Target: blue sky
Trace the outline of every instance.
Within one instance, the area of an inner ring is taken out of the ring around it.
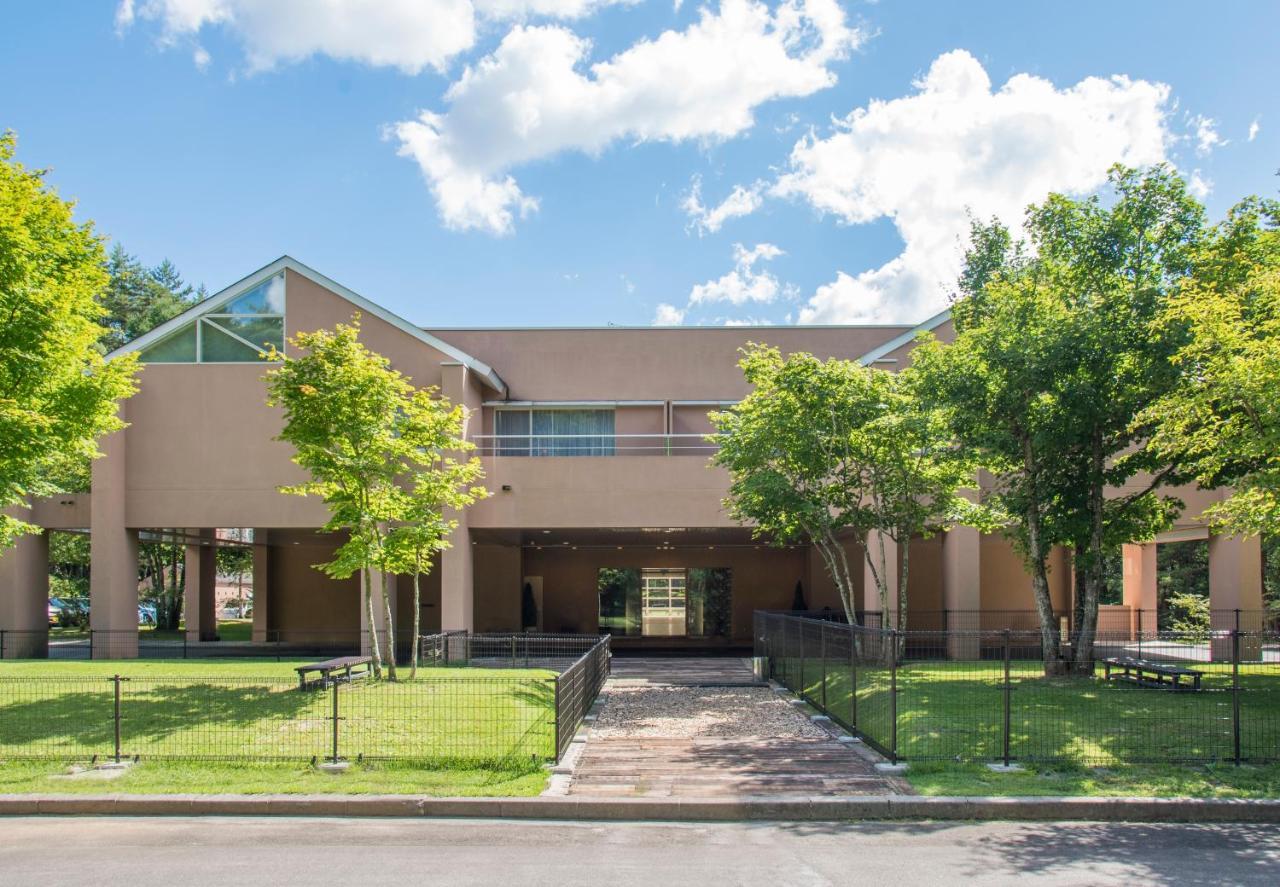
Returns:
[[[1276,194],[1279,159],[1280,5],[1269,2],[1222,3],[1210,15],[1197,3],[940,3],[840,0],[629,2],[614,0],[336,0],[333,20],[318,21],[301,0],[138,0],[124,4],[48,0],[9,8],[0,46],[0,127],[16,129],[23,162],[53,168],[51,179],[102,232],[151,264],[167,257],[191,280],[215,290],[286,252],[415,322],[430,326],[915,321],[943,305],[968,210],[1017,222],[1020,208],[1050,190],[1096,190],[1111,160],[1170,161],[1191,179],[1215,217],[1246,193]]]

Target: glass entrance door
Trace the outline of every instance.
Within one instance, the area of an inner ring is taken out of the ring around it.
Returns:
[[[641,619],[643,636],[656,637],[674,637],[686,635],[686,578],[684,570],[658,569],[644,569],[641,578]]]

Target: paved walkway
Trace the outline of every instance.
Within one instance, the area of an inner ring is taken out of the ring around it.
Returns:
[[[904,781],[879,775],[861,750],[842,744],[763,683],[755,681],[746,660],[731,658],[618,659],[602,696],[602,707],[569,784],[569,794],[617,797],[703,797],[852,795],[910,791]]]

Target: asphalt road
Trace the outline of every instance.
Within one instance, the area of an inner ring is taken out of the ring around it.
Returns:
[[[1066,823],[859,823],[605,824],[476,820],[375,820],[247,818],[120,818],[40,817],[0,821],[0,885],[102,885],[183,887],[292,884],[323,885],[502,885],[506,887],[589,885],[596,887],[703,885],[780,885],[926,884],[930,887],[962,883],[1041,885],[1088,884],[1280,884],[1280,829],[1274,826],[1154,825]]]

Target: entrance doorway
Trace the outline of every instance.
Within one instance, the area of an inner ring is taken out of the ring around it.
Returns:
[[[643,569],[642,574],[642,608],[641,613],[642,637],[686,637],[686,578],[684,570],[668,569]]]

